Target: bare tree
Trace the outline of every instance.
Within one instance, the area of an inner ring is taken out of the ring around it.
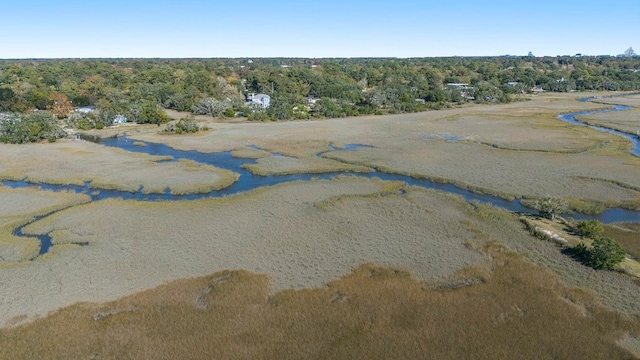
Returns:
[[[231,104],[230,101],[223,101],[210,97],[202,100],[195,105],[193,112],[200,115],[210,115],[215,117],[219,117],[223,114],[226,109],[231,108]]]

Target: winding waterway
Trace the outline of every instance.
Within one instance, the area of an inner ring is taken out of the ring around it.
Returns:
[[[165,201],[188,200],[226,196],[267,186],[294,181],[317,179],[330,179],[340,175],[349,174],[361,177],[376,178],[387,181],[401,181],[414,185],[460,195],[468,201],[474,200],[494,205],[513,212],[531,212],[530,208],[524,207],[519,199],[511,201],[490,195],[477,193],[446,183],[438,183],[425,179],[419,179],[404,175],[380,172],[358,173],[335,172],[331,173],[257,176],[242,167],[243,165],[256,163],[255,159],[233,157],[231,152],[209,153],[177,150],[163,144],[155,143],[145,143],[142,147],[140,141],[132,141],[125,136],[101,139],[87,138],[102,145],[120,148],[126,151],[165,156],[170,156],[172,160],[187,159],[229,170],[240,174],[239,179],[229,187],[202,194],[172,195],[169,188],[163,194],[144,194],[142,187],[136,192],[100,189],[92,189],[88,182],[83,186],[40,184],[34,184],[22,181],[2,181],[3,186],[15,188],[26,187],[38,187],[50,191],[71,191],[88,194],[92,201],[113,198],[132,199],[142,201]],[[597,219],[604,223],[621,222],[640,222],[640,212],[613,207],[598,215],[566,214],[577,219]],[[583,124],[575,119],[578,116],[607,111],[620,111],[630,109],[626,106],[615,106],[613,109],[572,113],[559,115],[558,118],[576,125],[589,126],[594,129],[622,136],[630,140],[634,145],[631,153],[640,157],[640,141],[637,137],[606,128]],[[322,157],[325,153],[335,151],[352,151],[371,146],[359,144],[349,144],[342,148],[336,148],[331,142],[327,150],[319,153],[317,157]],[[48,234],[36,237],[41,241],[40,255],[48,252],[51,245],[51,240]],[[13,235],[23,236],[23,225]],[[272,156],[284,156],[279,153]],[[431,139],[427,135],[424,139]]]

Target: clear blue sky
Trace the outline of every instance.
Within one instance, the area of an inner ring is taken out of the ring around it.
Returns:
[[[631,46],[640,54],[640,0],[577,1],[571,0],[504,1],[428,0],[365,1],[357,0],[292,1],[282,0],[263,1],[167,0],[57,0],[0,0],[0,58],[139,57],[405,57],[515,55],[525,55],[531,50],[534,55],[619,54]]]

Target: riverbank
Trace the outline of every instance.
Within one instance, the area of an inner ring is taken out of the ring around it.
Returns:
[[[22,145],[0,144],[0,180],[25,180],[32,183],[84,186],[88,181],[93,189],[111,189],[135,193],[139,191],[146,194],[165,193],[168,187],[173,194],[200,193],[227,187],[237,180],[237,174],[208,165],[199,164],[192,161],[183,160],[176,162],[167,162],[173,158],[124,151],[120,149],[111,148],[84,141],[60,141],[52,144],[36,144]]]
[[[128,136],[140,140],[165,143],[176,149],[193,149],[203,152],[230,150],[241,151],[250,145],[272,154],[276,153],[284,155],[279,157],[251,154],[259,160],[248,167],[254,174],[277,175],[297,173],[318,173],[347,170],[360,171],[370,168],[452,183],[509,198],[530,198],[550,196],[576,200],[593,208],[616,206],[640,208],[640,184],[637,176],[640,160],[628,154],[628,142],[620,137],[561,122],[556,117],[561,112],[592,110],[609,106],[575,101],[590,94],[569,93],[533,96],[530,101],[504,105],[474,106],[462,109],[454,109],[412,114],[277,123],[211,124],[215,131],[198,137],[173,137],[169,139],[144,130],[128,132]],[[334,143],[337,147],[354,143],[372,146],[352,151],[328,151],[328,143]],[[323,162],[318,160],[318,153],[322,153]]]
[[[640,94],[610,98],[602,98],[593,100],[599,103],[610,104],[616,104],[633,107],[633,109],[624,112],[602,113],[578,117],[578,120],[583,121],[591,125],[600,126],[620,131],[632,135],[638,136],[640,129]]]
[[[25,234],[51,234],[53,245],[50,254],[26,265],[1,269],[4,281],[0,285],[0,319],[2,324],[29,321],[50,311],[80,301],[99,301],[112,300],[177,279],[203,275],[227,269],[243,269],[271,276],[271,291],[318,287],[349,272],[352,268],[366,262],[399,267],[409,270],[421,281],[445,278],[465,266],[487,266],[482,250],[488,241],[497,240],[539,265],[550,269],[569,285],[587,288],[596,293],[609,308],[627,314],[636,314],[640,295],[636,284],[622,274],[595,271],[567,258],[555,245],[537,240],[526,232],[514,214],[478,203],[468,204],[458,197],[418,188],[408,188],[401,184],[351,178],[337,180],[288,183],[231,197],[183,202],[147,202],[108,200],[73,207],[33,223],[23,230]],[[68,246],[69,243],[86,243],[86,246]]]

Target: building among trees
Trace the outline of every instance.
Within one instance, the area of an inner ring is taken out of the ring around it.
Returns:
[[[250,93],[247,97],[247,105],[257,104],[261,106],[264,110],[270,107],[270,96],[265,94],[259,94]]]

